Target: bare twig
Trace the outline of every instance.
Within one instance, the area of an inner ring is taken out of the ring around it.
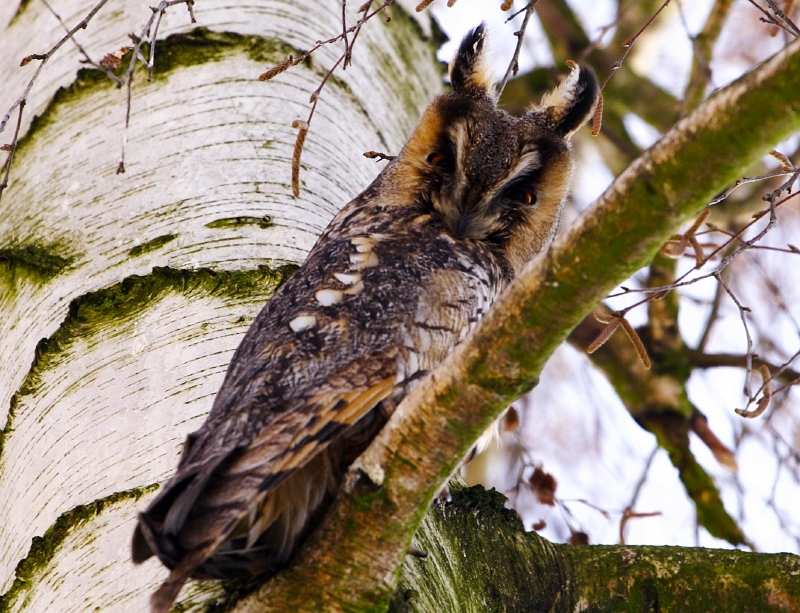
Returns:
[[[18,143],[18,138],[21,124],[22,116],[26,101],[23,99],[19,104],[18,118],[13,139],[9,147],[10,148],[10,152],[5,164],[5,170],[2,181],[0,184],[0,198],[7,185],[11,167]]]
[[[530,19],[538,0],[531,0],[523,10],[509,17],[505,22],[508,22],[519,14],[524,11],[525,15],[520,29],[514,33],[518,40],[514,53],[505,74],[498,87],[495,95],[498,100],[511,76],[516,76],[519,68],[518,61],[524,39],[525,32],[527,28]]]
[[[642,28],[631,37],[624,41],[622,45],[625,50],[620,58],[612,64],[611,69],[608,75],[601,85],[600,90],[602,91],[615,72],[620,68],[636,41],[666,7],[670,2],[670,0],[666,0],[656,12],[642,27]]]
[[[295,197],[299,196],[300,182],[299,176],[300,168],[300,161],[306,137],[322,90],[339,65],[343,63],[343,68],[351,63],[353,47],[361,29],[366,22],[392,5],[395,0],[385,0],[383,4],[369,13],[373,0],[369,0],[357,11],[366,13],[354,26],[346,27],[344,6],[342,16],[342,31],[338,35],[323,41],[317,41],[316,45],[296,58],[290,55],[287,60],[273,67],[259,76],[259,80],[264,81],[269,80],[291,67],[301,63],[322,46],[343,40],[345,44],[345,50],[323,78],[319,86],[310,96],[311,109],[305,121],[297,120],[291,125],[299,130],[295,144],[292,161],[292,191]],[[352,40],[348,44],[347,35],[354,32]],[[416,10],[423,10],[419,6]]]
[[[70,31],[68,27],[63,21],[60,16],[50,5],[46,0],[41,0],[41,1],[59,22],[66,31],[69,39],[71,39],[78,50],[84,57],[84,63],[91,65],[94,68],[103,72],[112,80],[121,85],[121,80],[108,68],[99,63],[93,61],[81,44],[77,40],[74,36],[74,30]]]
[[[734,184],[711,201],[709,202],[709,206],[717,204],[728,198],[738,187],[745,184],[752,183],[780,176],[784,176],[792,174],[795,170],[783,170],[754,177],[743,177],[735,182]]]
[[[125,126],[123,132],[120,159],[116,173],[119,174],[125,173],[125,151],[127,142],[130,119],[131,101],[131,92],[133,80],[133,72],[127,80],[128,91],[127,92],[127,101],[125,122]]]
[[[752,364],[754,356],[753,349],[753,343],[746,317],[746,313],[751,311],[750,307],[743,306],[734,293],[726,283],[719,271],[715,271],[714,276],[723,287],[738,308],[746,336],[747,343],[744,392],[747,397],[750,397],[750,391],[749,380],[752,369]]]
[[[795,37],[800,36],[800,29],[777,5],[774,0],[765,0],[766,2],[780,20],[786,24],[791,31]]]
[[[22,112],[25,107],[34,84],[39,77],[45,65],[55,52],[59,50],[64,43],[71,39],[74,33],[86,27],[92,18],[109,0],[100,0],[84,18],[61,39],[45,53],[37,53],[23,58],[19,66],[24,66],[32,60],[39,60],[40,64],[23,91],[21,96],[10,107],[0,122],[0,134],[4,130],[15,109],[20,108],[17,117],[17,127],[14,133],[14,137],[9,146],[10,153],[6,161],[2,184],[0,184],[0,199],[3,195],[3,191],[8,184],[8,178],[11,172],[11,167],[19,140],[20,125],[22,124]]]
[[[621,291],[608,296],[615,297],[637,292],[641,293],[662,295],[671,290],[690,285],[702,280],[714,277],[729,266],[732,261],[743,251],[757,247],[756,243],[775,225],[769,225],[756,236],[746,241],[739,239],[745,232],[761,219],[768,214],[773,218],[777,208],[799,195],[800,191],[790,195],[778,201],[775,200],[777,194],[790,187],[800,173],[800,168],[792,172],[778,172],[763,176],[758,179],[789,175],[790,179],[766,197],[772,199],[770,207],[754,215],[751,221],[731,236],[730,240],[721,245],[706,257],[707,261],[712,259],[719,253],[728,247],[732,241],[740,242],[741,246],[724,258],[715,270],[709,273],[685,280],[695,269],[687,271],[673,283],[657,287],[632,289],[623,287]],[[745,177],[726,192],[714,199],[711,203],[718,203],[726,197],[739,185],[757,180],[757,178],[750,179]],[[649,300],[645,300],[620,311],[622,313]]]
[[[85,29],[97,13],[107,4],[108,0],[100,0],[77,25],[67,31],[64,36],[44,54],[32,54],[21,60],[22,67],[33,60],[39,60],[40,64],[21,95],[9,109],[0,122],[0,133],[2,133],[13,111],[19,107],[20,111],[17,128],[14,139],[8,148],[11,153],[6,161],[4,178],[0,191],[0,197],[6,185],[18,140],[21,114],[33,86],[48,61],[66,41],[72,40],[84,58],[84,62],[101,71],[119,87],[128,84],[126,116],[126,128],[123,138],[122,152],[117,172],[124,172],[124,153],[128,127],[130,120],[131,90],[131,82],[136,62],[141,61],[151,71],[154,57],[155,35],[151,44],[151,58],[149,62],[141,55],[141,46],[150,31],[156,16],[160,17],[167,8],[180,4],[186,4],[193,23],[196,22],[192,7],[194,0],[162,0],[157,7],[151,8],[152,14],[140,36],[130,35],[134,42],[130,64],[122,78],[116,76],[110,68],[94,61],[73,36],[78,30]],[[59,16],[46,1],[41,0],[66,30],[67,27]]]
[[[0,133],[2,133],[13,111],[20,105],[25,103],[34,83],[40,74],[44,66],[57,50],[79,30],[85,28],[94,16],[109,0],[100,0],[100,2],[88,13],[86,17],[73,28],[49,50],[43,54],[35,54],[28,56],[22,60],[21,66],[25,65],[32,59],[40,60],[41,62],[36,72],[28,83],[19,99],[10,107],[6,114],[0,122]]]
[[[785,31],[791,35],[796,36],[795,32],[791,30],[789,26],[780,20],[777,19],[762,7],[757,4],[754,0],[748,0],[753,6],[761,12],[765,16],[760,20],[766,23],[775,26]]]
[[[630,518],[644,516],[653,516],[660,513],[638,514],[633,512],[633,508],[647,479],[648,474],[653,461],[660,448],[657,444],[647,460],[641,475],[635,487],[630,501],[622,513],[620,524],[619,533],[620,544],[625,545],[624,531],[627,523]]]

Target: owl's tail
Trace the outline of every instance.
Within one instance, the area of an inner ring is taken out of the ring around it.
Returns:
[[[140,514],[132,542],[132,560],[138,564],[155,555],[171,570],[169,577],[153,595],[151,601],[151,613],[167,613],[184,584],[189,578],[208,579],[245,578],[284,566],[294,552],[315,515],[334,494],[341,475],[340,445],[325,448],[301,468],[264,477],[256,467],[247,472],[232,473],[228,470],[239,454],[236,449],[197,467],[183,466],[146,511]]]

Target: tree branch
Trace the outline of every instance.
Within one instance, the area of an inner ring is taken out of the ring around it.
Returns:
[[[464,611],[547,612],[564,613],[580,610],[579,602],[588,603],[591,611],[680,611],[684,613],[745,610],[776,613],[797,608],[800,586],[793,576],[800,568],[800,558],[791,554],[755,554],[738,551],[677,547],[627,546],[578,546],[553,544],[534,533],[524,533],[515,512],[503,507],[504,496],[478,486],[467,489],[453,489],[453,504],[427,514],[413,542],[414,547],[428,554],[426,558],[406,558],[397,598],[409,613],[459,613]]]
[[[768,61],[710,98],[632,164],[582,217],[514,281],[471,335],[401,403],[392,419],[357,463],[329,514],[290,567],[237,606],[236,612],[307,610],[353,610],[358,607],[388,604],[410,541],[437,490],[482,431],[512,400],[533,387],[548,357],[583,317],[612,289],[651,260],[665,240],[751,164],[800,127],[800,41],[795,41]],[[383,484],[379,488],[363,475]]]

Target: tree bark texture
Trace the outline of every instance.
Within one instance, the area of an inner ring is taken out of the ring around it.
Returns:
[[[332,216],[374,178],[382,165],[361,155],[366,150],[398,151],[427,102],[441,90],[442,79],[428,25],[396,7],[389,24],[378,16],[359,35],[350,69],[338,71],[322,92],[302,156],[301,195],[293,198],[289,184],[296,133],[291,122],[308,118],[309,97],[338,58],[343,46],[321,48],[309,60],[268,82],[258,82],[260,73],[342,31],[340,0],[260,1],[205,0],[195,3],[196,26],[183,5],[168,9],[160,26],[153,80],[140,67],[134,75],[124,174],[116,174],[123,139],[127,88],[119,89],[99,71],[83,70],[71,40],[46,64],[28,99],[9,185],[0,202],[0,404],[2,408],[0,450],[0,611],[146,611],[149,596],[167,572],[156,560],[134,568],[128,551],[135,516],[156,486],[173,473],[183,438],[201,424],[241,335],[279,283],[300,263]],[[38,62],[19,67],[23,56],[46,52],[65,32],[41,1],[0,5],[0,106],[3,112],[21,95]],[[76,38],[95,61],[131,43],[126,34],[140,31],[151,14],[145,2],[112,0]],[[67,0],[52,4],[69,28],[84,18],[97,0]],[[211,584],[190,586],[188,599],[200,607]],[[16,120],[16,110],[1,138],[9,143]],[[358,6],[349,2],[348,23],[355,23]]]
[[[672,611],[704,613],[746,611],[765,613],[795,611],[800,607],[800,558],[790,554],[755,554],[732,550],[715,550],[679,547],[580,546],[553,544],[534,533],[525,533],[515,513],[503,507],[504,495],[476,486],[468,489],[453,488],[453,502],[426,515],[412,544],[427,557],[407,557],[394,605],[396,613],[483,613],[493,611],[508,613],[564,613],[578,611],[605,611],[639,613]]]

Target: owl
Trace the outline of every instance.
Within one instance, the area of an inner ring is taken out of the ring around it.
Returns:
[[[324,513],[346,470],[390,417],[398,402],[463,339],[525,263],[552,241],[573,170],[569,136],[589,118],[599,93],[594,72],[570,63],[571,73],[523,117],[516,118],[497,108],[488,61],[486,31],[482,24],[464,38],[449,69],[453,93],[438,97],[428,106],[408,142],[369,187],[335,215],[300,269],[275,294],[259,314],[236,350],[206,422],[186,439],[175,475],[138,519],[132,546],[133,561],[140,563],[155,554],[172,572],[151,600],[153,613],[166,613],[187,579],[247,577],[283,566]]]

